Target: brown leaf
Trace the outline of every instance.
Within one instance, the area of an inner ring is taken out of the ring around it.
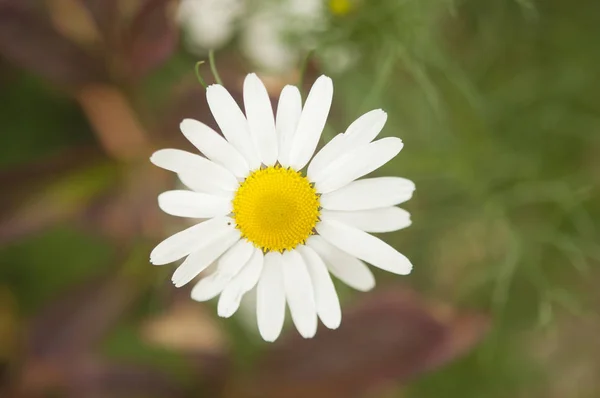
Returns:
[[[104,67],[81,49],[54,30],[47,21],[38,16],[23,6],[7,2],[0,2],[0,53],[13,62],[49,80],[55,84],[71,87],[106,80]]]
[[[199,352],[209,354],[224,354],[226,341],[225,336],[218,323],[206,307],[193,302],[186,295],[183,300],[175,300],[166,312],[145,322],[143,326],[142,335],[147,342],[174,351],[191,352]]]
[[[77,99],[94,130],[99,141],[104,149],[111,157],[122,160],[129,160],[146,154],[149,149],[145,130],[137,115],[125,94],[116,86],[104,84],[91,84],[80,89],[76,94]]]
[[[87,9],[95,22],[97,27],[105,36],[109,36],[114,31],[117,20],[119,7],[118,6],[119,0],[79,0]]]
[[[129,44],[129,59],[131,76],[139,78],[162,64],[165,60],[169,58],[174,51],[176,47],[178,39],[178,31],[171,16],[171,0],[146,0],[131,24],[128,34],[127,40]]]
[[[304,340],[296,334],[275,344],[267,354],[260,366],[254,391],[261,397],[361,397],[371,391],[393,384],[404,382],[424,372],[434,369],[463,354],[480,340],[487,328],[487,318],[474,314],[460,314],[442,304],[428,305],[414,292],[397,289],[374,294],[345,312],[341,327],[334,331],[322,328],[312,340]]]
[[[82,46],[87,47],[94,45],[99,39],[99,32],[88,10],[81,4],[80,0],[46,0],[46,6],[54,27],[66,38]]]

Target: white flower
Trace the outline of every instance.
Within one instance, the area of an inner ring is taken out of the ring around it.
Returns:
[[[269,1],[261,3],[261,7],[245,21],[243,34],[241,36],[241,48],[245,55],[256,65],[265,70],[275,72],[284,72],[294,69],[299,63],[301,57],[310,49],[316,47],[312,36],[325,28],[325,8],[322,0],[285,0],[277,2]]]
[[[202,55],[209,49],[219,48],[227,44],[235,34],[239,33],[241,50],[254,64],[263,69],[274,72],[285,72],[295,68],[306,51],[314,46],[313,35],[325,28],[325,9],[322,0],[283,0],[279,1],[261,0],[253,2],[251,7],[245,7],[243,0],[181,0],[178,9],[178,21],[186,32],[186,43],[191,52]]]
[[[411,181],[398,177],[359,178],[382,166],[398,154],[404,145],[399,138],[389,137],[374,141],[386,122],[387,116],[381,109],[368,112],[351,124],[345,132],[336,136],[313,157],[331,106],[333,87],[331,79],[321,75],[314,84],[302,109],[300,92],[295,86],[287,86],[282,90],[275,118],[265,85],[254,73],[245,78],[243,96],[246,116],[222,85],[210,85],[207,90],[208,105],[225,138],[204,124],[188,118],[181,123],[181,131],[205,157],[175,149],[163,149],[154,153],[150,160],[157,166],[175,172],[190,190],[167,191],[158,197],[159,207],[168,214],[205,220],[164,240],[151,252],[150,261],[157,266],[186,258],[171,278],[176,287],[184,286],[216,261],[216,271],[197,282],[191,293],[193,300],[204,301],[220,295],[217,314],[228,318],[238,309],[243,295],[256,287],[258,329],[265,340],[274,341],[282,330],[287,302],[294,324],[304,338],[315,336],[318,316],[326,327],[336,329],[341,321],[340,304],[329,273],[357,290],[366,291],[374,287],[374,277],[363,261],[390,272],[406,276],[413,267],[408,259],[386,243],[370,234],[397,230],[411,225],[409,213],[395,206],[411,198],[415,186]],[[306,176],[300,172],[308,164]]]
[[[185,29],[187,34],[186,41],[192,51],[197,53],[204,54],[207,49],[217,48],[227,44],[233,35],[236,20],[243,10],[243,1],[239,0],[181,0],[177,10],[177,20]]]

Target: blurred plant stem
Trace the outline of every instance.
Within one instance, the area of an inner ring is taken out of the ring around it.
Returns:
[[[195,65],[195,73],[199,83],[206,89],[207,87],[207,85],[201,74],[200,69],[199,69],[201,65],[205,63],[205,61],[198,61]]]

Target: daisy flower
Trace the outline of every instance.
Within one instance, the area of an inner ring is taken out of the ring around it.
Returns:
[[[403,146],[401,139],[394,137],[376,139],[388,117],[381,109],[368,112],[351,124],[344,133],[338,134],[313,157],[328,116],[333,96],[333,86],[330,78],[322,76],[316,80],[303,106],[298,88],[286,85],[281,92],[275,117],[266,87],[255,74],[249,74],[244,81],[243,96],[245,115],[227,90],[221,85],[208,86],[207,93],[209,107],[223,135],[198,121],[187,119],[181,123],[181,132],[204,156],[176,149],[165,149],[155,152],[150,159],[157,166],[176,173],[188,189],[163,192],[158,198],[159,207],[170,215],[199,219],[197,224],[173,235],[162,242],[151,252],[150,261],[157,266],[185,259],[173,274],[172,280],[176,287],[184,286],[213,264],[215,271],[201,279],[192,289],[191,299],[205,301],[220,295],[217,314],[228,318],[238,310],[243,295],[255,288],[258,328],[261,335],[267,341],[275,341],[283,328],[286,302],[296,328],[304,338],[316,335],[318,317],[327,328],[336,329],[341,321],[340,305],[330,274],[355,289],[366,291],[374,287],[374,277],[365,262],[389,272],[404,275],[410,273],[412,266],[408,259],[385,242],[370,234],[397,230],[410,225],[410,213],[395,206],[411,198],[415,187],[411,181],[398,177],[360,178],[382,166],[398,154]]]

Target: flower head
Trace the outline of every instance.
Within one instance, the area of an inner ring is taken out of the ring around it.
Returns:
[[[411,225],[409,213],[395,206],[411,198],[415,186],[411,181],[398,177],[360,178],[382,166],[399,153],[403,145],[399,138],[389,137],[374,141],[386,122],[387,114],[380,110],[368,112],[351,124],[345,132],[337,135],[313,157],[330,109],[333,93],[332,80],[325,76],[318,77],[302,107],[299,89],[287,85],[281,92],[275,118],[265,85],[253,73],[245,78],[243,96],[245,115],[225,88],[218,84],[207,88],[208,104],[223,136],[201,122],[186,118],[181,124],[181,131],[204,156],[175,149],[163,149],[154,153],[150,160],[157,166],[175,172],[189,189],[164,192],[158,199],[160,208],[170,215],[202,219],[199,223],[164,240],[151,252],[152,264],[160,265],[186,258],[173,275],[172,282],[178,287],[185,285],[215,262],[216,270],[199,281],[192,290],[192,298],[200,302],[219,296],[218,314],[227,318],[238,310],[242,297],[256,286],[258,328],[264,340],[274,341],[281,332],[287,303],[294,323],[301,335],[308,338],[316,334],[318,317],[326,327],[336,329],[341,323],[340,303],[329,273],[357,290],[368,291],[375,285],[374,277],[364,262],[396,274],[408,274],[412,267],[410,261],[392,247],[369,233],[394,231]]]

